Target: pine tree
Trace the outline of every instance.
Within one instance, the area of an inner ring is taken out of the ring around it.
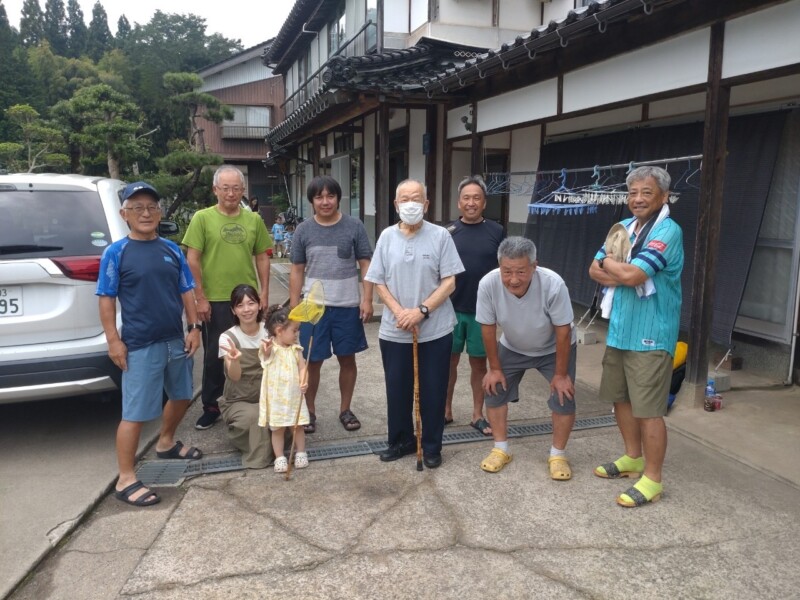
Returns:
[[[108,26],[107,13],[99,1],[94,4],[92,11],[92,18],[89,25],[86,52],[95,62],[99,60],[105,52],[112,49],[114,44],[114,39]]]
[[[68,46],[68,39],[67,22],[64,3],[63,0],[46,0],[44,18],[44,31],[45,37],[50,44],[52,51],[56,54],[62,56],[67,56]]]
[[[116,47],[122,49],[130,38],[131,30],[130,22],[123,13],[118,20],[117,24]]]
[[[20,28],[20,40],[23,46],[28,47],[35,46],[42,42],[45,38],[44,31],[44,17],[40,6],[38,0],[24,0],[21,11]]]
[[[18,102],[18,96],[14,85],[13,74],[10,70],[13,62],[13,53],[16,40],[16,36],[10,25],[5,8],[0,0],[0,64],[5,65],[0,71],[0,139],[7,139],[7,127],[5,113],[5,109]]]
[[[72,58],[78,58],[86,51],[86,47],[88,32],[84,19],[84,15],[77,0],[68,0],[67,11],[68,47],[68,56]]]

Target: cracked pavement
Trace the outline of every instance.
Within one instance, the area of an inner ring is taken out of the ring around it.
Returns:
[[[542,436],[512,440],[513,462],[498,474],[484,474],[478,466],[490,443],[445,446],[443,467],[417,473],[413,456],[387,465],[370,456],[314,462],[287,481],[270,470],[244,471],[204,476],[185,482],[181,488],[159,488],[163,502],[150,510],[131,511],[109,498],[12,598],[249,599],[285,596],[300,598],[604,598],[790,598],[800,586],[797,559],[800,555],[800,491],[677,434],[671,435],[663,501],[638,509],[623,509],[614,503],[615,495],[629,486],[629,480],[602,480],[591,475],[592,466],[613,454],[618,446],[617,431],[609,428],[574,433],[569,447],[574,476],[570,482],[550,481],[545,465],[550,439]]]
[[[515,460],[495,475],[482,472],[478,465],[492,447],[491,440],[444,446],[442,467],[417,473],[414,455],[389,464],[372,455],[315,461],[287,481],[269,468],[202,475],[174,487],[157,487],[162,503],[139,510],[106,496],[50,554],[9,597],[13,600],[198,599],[259,599],[280,597],[327,599],[453,599],[520,598],[643,599],[677,598],[736,600],[797,598],[800,587],[800,452],[797,440],[796,394],[790,389],[778,393],[728,392],[725,410],[712,414],[681,405],[668,417],[669,443],[664,470],[665,489],[662,501],[635,510],[618,507],[614,498],[634,482],[593,477],[592,468],[617,457],[623,451],[616,427],[573,432],[567,450],[574,474],[570,482],[553,482],[546,473],[550,436],[517,437],[509,442]],[[317,407],[317,433],[308,437],[309,446],[385,436],[385,398],[375,322],[366,326],[370,349],[358,356],[359,378],[352,407],[364,426],[357,432],[345,432],[338,422],[337,361],[325,361]],[[597,400],[602,344],[578,347],[578,418],[605,415],[610,408]],[[539,422],[547,417],[548,383],[532,372],[522,380],[520,402],[509,407],[513,422]],[[221,424],[202,432],[192,427],[201,407],[195,402],[178,430],[179,440],[202,448],[205,456],[226,455],[232,450]],[[472,408],[467,361],[462,359],[453,407],[455,422],[447,431],[468,431]],[[75,511],[64,513],[53,535],[73,525]],[[273,276],[271,295],[284,300],[285,292]]]

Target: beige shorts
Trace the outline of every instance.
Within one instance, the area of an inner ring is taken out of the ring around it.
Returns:
[[[667,403],[672,374],[673,358],[668,352],[661,350],[643,352],[622,350],[607,346],[602,362],[603,369],[600,387],[600,398],[612,402],[623,402],[631,404],[633,416],[637,418],[663,417],[667,412]]]

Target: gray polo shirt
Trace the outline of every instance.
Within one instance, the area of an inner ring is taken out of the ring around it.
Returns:
[[[553,271],[542,267],[537,267],[527,291],[520,299],[507,290],[502,282],[499,268],[490,272],[481,279],[478,290],[476,321],[488,325],[498,324],[504,330],[499,342],[507,348],[520,354],[535,357],[556,353],[555,326],[571,325],[574,316],[567,286],[561,277]],[[573,326],[571,334],[571,344],[576,343],[576,333]]]
[[[412,236],[406,236],[397,225],[390,226],[382,232],[378,240],[372,260],[365,279],[375,284],[386,285],[390,292],[403,308],[417,307],[440,285],[442,279],[463,272],[464,268],[450,234],[442,227],[423,221],[422,227]],[[456,322],[455,313],[449,298],[440,306],[431,312],[429,319],[421,321],[418,341],[425,342],[440,338],[452,332]],[[382,314],[378,338],[393,342],[412,343],[412,333],[397,328],[394,314],[386,308]]]

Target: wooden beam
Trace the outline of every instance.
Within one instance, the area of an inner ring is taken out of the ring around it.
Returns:
[[[432,105],[426,109],[426,134],[428,137],[428,153],[425,157],[425,182],[428,193],[428,198],[430,202],[429,213],[431,215],[435,214],[437,190],[436,183],[436,166],[438,154],[437,150],[438,144],[438,106]]]
[[[391,201],[391,193],[389,187],[390,176],[389,169],[389,105],[381,104],[377,114],[378,146],[378,159],[375,171],[377,179],[377,190],[375,206],[376,212],[376,234],[379,235],[389,224],[389,212],[387,203]]]
[[[687,365],[687,383],[695,386],[695,403],[702,402],[702,391],[708,375],[708,348],[713,310],[714,288],[722,213],[728,124],[730,101],[730,87],[721,83],[725,22],[718,22],[711,27],[711,35],[703,146],[703,165],[699,198],[697,229],[696,233]]]
[[[318,136],[314,136],[312,140],[312,164],[314,178],[315,177],[320,175],[320,168],[321,152],[320,141]]]
[[[446,134],[448,130],[448,114],[446,110],[444,112],[444,125],[443,130],[445,133],[444,138],[445,138],[443,146],[444,150],[442,174],[442,222],[449,223],[452,219],[450,208],[451,204],[450,200],[452,192],[451,188],[452,170],[453,141],[448,139]]]
[[[483,171],[482,148],[482,137],[477,133],[478,117],[478,112],[477,103],[473,103],[471,110],[472,119],[471,142],[471,164],[470,166],[471,174],[481,174]]]

